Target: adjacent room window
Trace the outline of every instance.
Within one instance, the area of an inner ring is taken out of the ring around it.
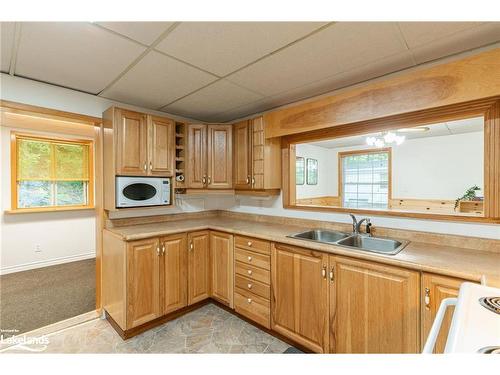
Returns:
[[[93,206],[93,143],[89,140],[73,140],[49,138],[22,134],[12,133],[12,190],[12,209],[49,209],[89,208]]]
[[[304,185],[305,183],[305,161],[303,157],[296,157],[296,185]]]
[[[316,159],[308,158],[306,161],[306,177],[307,185],[317,185],[318,183],[318,160]]]
[[[360,208],[376,208],[380,209],[387,208],[391,190],[390,181],[391,155],[390,149],[374,150],[370,150],[347,152],[343,152],[339,153],[339,186],[343,207]]]

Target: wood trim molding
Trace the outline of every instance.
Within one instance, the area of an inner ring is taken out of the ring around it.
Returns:
[[[449,113],[446,108],[464,103],[479,103],[465,106],[462,112],[468,112],[471,117],[480,110],[481,102],[486,98],[498,96],[500,91],[500,47],[461,60],[416,70],[400,76],[340,92],[334,95],[317,99],[264,114],[267,138],[277,137],[319,130],[349,124],[371,122],[390,117],[395,118],[403,114],[403,119],[408,119],[407,113],[414,113],[415,115],[411,122],[414,126],[419,124],[421,114],[425,122],[426,111],[433,111],[444,119],[456,112],[456,108]]]
[[[484,153],[485,157],[484,174],[484,187],[485,201],[484,208],[486,217],[500,219],[500,99],[491,106],[485,114],[484,137],[484,142],[485,146]]]

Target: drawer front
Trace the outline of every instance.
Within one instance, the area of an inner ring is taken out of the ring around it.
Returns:
[[[253,238],[249,237],[239,236],[235,236],[235,246],[240,248],[257,252],[262,253],[266,255],[270,255],[270,242],[268,241]]]
[[[235,275],[235,287],[246,291],[261,297],[267,300],[271,299],[270,298],[270,286],[260,282],[238,275]]]
[[[270,329],[270,302],[260,298],[240,289],[236,288],[234,296],[234,303],[236,312],[248,318],[269,329]]]
[[[252,280],[256,280],[269,285],[270,283],[270,271],[263,269],[250,265],[242,263],[237,261],[235,264],[235,273],[238,275],[244,276]]]
[[[239,248],[235,248],[235,260],[247,264],[270,270],[270,256],[259,253],[254,252],[245,250]]]

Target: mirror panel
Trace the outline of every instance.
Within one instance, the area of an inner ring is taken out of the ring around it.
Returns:
[[[296,144],[296,205],[303,206],[338,207],[353,209],[411,212],[422,212],[451,215],[484,216],[483,186],[484,182],[484,117],[477,117],[468,119],[446,122],[382,132]]]

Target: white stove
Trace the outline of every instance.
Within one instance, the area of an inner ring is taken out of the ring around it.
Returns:
[[[445,353],[477,353],[500,354],[500,289],[467,282],[462,284],[457,298],[448,298],[442,301],[423,351],[425,353],[432,353],[434,348],[435,343],[447,306],[456,305],[445,348]]]

